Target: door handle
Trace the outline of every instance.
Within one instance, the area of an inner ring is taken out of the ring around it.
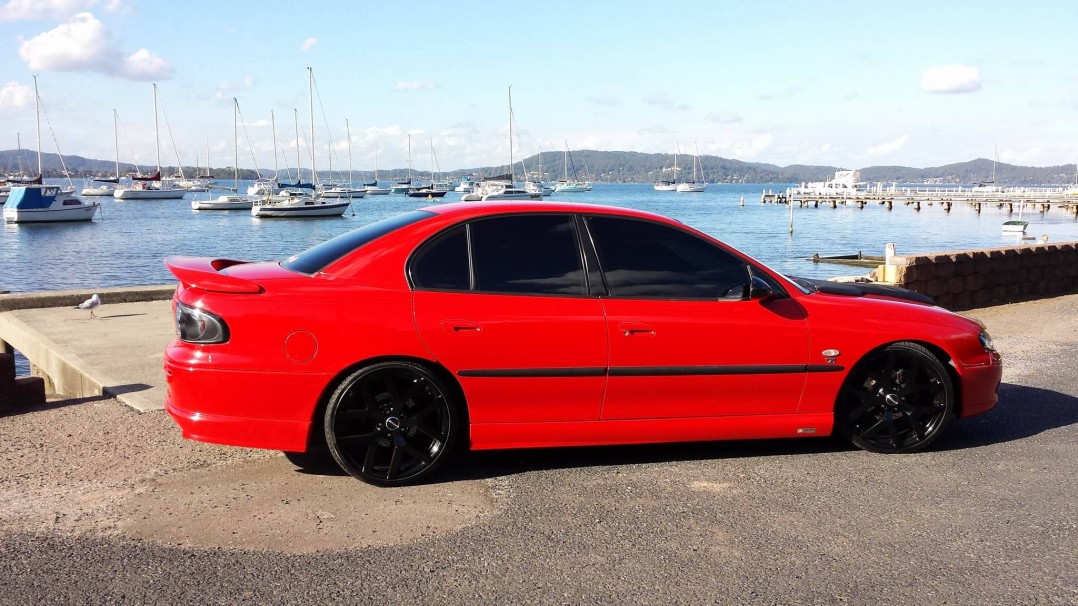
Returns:
[[[622,334],[624,336],[631,337],[635,336],[640,337],[652,337],[656,335],[654,329],[650,326],[646,324],[634,322],[623,322],[618,324],[618,329]]]
[[[472,321],[460,319],[448,319],[440,322],[443,329],[450,334],[476,334],[482,331],[479,323]]]

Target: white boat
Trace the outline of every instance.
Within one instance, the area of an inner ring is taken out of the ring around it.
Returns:
[[[461,179],[461,181],[453,190],[454,192],[465,193],[470,193],[474,190],[476,183],[471,176],[466,176]]]
[[[462,196],[462,200],[471,201],[474,196],[478,195],[480,201],[524,200],[535,200],[543,198],[541,193],[526,190],[515,185],[513,154],[513,118],[511,88],[509,86],[509,164],[510,172],[505,175],[482,181],[478,190],[474,194]]]
[[[253,208],[254,199],[237,194],[220,195],[217,199],[201,200],[192,200],[191,205],[193,210],[248,210]],[[239,111],[238,100],[234,97],[234,148],[235,152],[234,169],[234,190],[238,192],[238,131]]]
[[[115,177],[103,178],[95,178],[87,182],[81,191],[81,195],[86,196],[113,196],[116,188],[119,187],[120,175],[119,163],[118,132],[117,117],[116,110],[114,110],[114,138],[115,160]]]
[[[147,178],[141,177],[135,177],[130,188],[117,188],[114,192],[114,197],[118,199],[182,199],[187,192],[183,189],[175,187],[170,180],[161,178],[161,167],[156,84],[153,84],[155,123],[155,135],[157,158],[157,172],[152,176]]]
[[[673,180],[664,179],[660,179],[653,184],[653,189],[656,191],[677,191],[678,161],[678,153],[674,154],[673,172],[674,176]],[[665,167],[662,172],[665,172]]]
[[[346,132],[348,139],[348,180],[346,184],[336,184],[331,187],[323,188],[319,193],[319,197],[326,198],[363,198],[367,193],[365,188],[361,189],[353,187],[352,168],[352,153],[350,131],[350,125],[346,118]]]
[[[829,196],[842,196],[864,191],[866,184],[860,180],[860,172],[856,170],[842,170],[835,172],[834,178],[825,182],[816,182],[802,183],[800,187],[790,190],[794,193]]]
[[[86,184],[80,191],[80,195],[93,197],[94,196],[103,196],[112,197],[117,186],[109,183],[94,183],[91,181]]]
[[[376,140],[376,162],[373,182],[365,184],[364,188],[367,195],[387,195],[391,193],[391,189],[382,187],[379,186],[379,157],[380,149]]]
[[[571,155],[569,151],[567,141],[565,141],[565,150],[563,156],[563,167],[564,165],[563,178],[555,183],[553,190],[556,193],[568,193],[585,192],[590,190],[590,185],[585,182],[578,179],[576,172],[575,165],[573,167],[573,178],[569,180],[569,169],[571,162]]]
[[[42,186],[13,186],[3,206],[3,218],[6,223],[41,223],[91,221],[100,206],[98,202],[87,203],[76,197],[61,194],[60,187],[52,185]]]
[[[100,206],[97,202],[88,203],[63,191],[59,186],[40,184],[42,172],[42,155],[40,143],[40,100],[35,74],[34,79],[37,138],[38,176],[34,181],[40,183],[29,185],[12,185],[3,206],[4,223],[43,223],[88,221],[92,220]]]
[[[706,190],[707,184],[705,180],[697,181],[697,170],[699,155],[698,146],[694,143],[696,153],[693,157],[693,166],[692,181],[688,182],[683,182],[677,185],[676,191],[684,193],[698,193]],[[701,166],[701,177],[703,171]]]
[[[1007,234],[1024,235],[1028,226],[1028,221],[1022,220],[1022,216],[1025,204],[1019,203],[1019,214],[1017,219],[1004,222],[1002,226],[1002,233]]]
[[[351,203],[350,198],[343,201],[333,201],[322,199],[306,194],[300,194],[283,197],[268,197],[254,203],[251,210],[252,216],[260,218],[302,218],[340,216],[349,208]],[[316,148],[314,142],[313,72],[312,68],[308,67],[309,79],[309,91],[311,138],[310,147],[312,151]],[[314,152],[311,156],[312,168],[311,172],[315,187],[317,188],[317,170]],[[299,140],[297,123],[297,155]],[[297,172],[300,167],[297,161]]]

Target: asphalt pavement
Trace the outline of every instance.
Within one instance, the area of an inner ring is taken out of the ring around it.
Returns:
[[[826,439],[471,453],[460,456],[433,485],[378,490],[337,474],[303,472],[276,453],[187,443],[162,412],[137,413],[112,399],[58,400],[34,410],[0,410],[0,594],[2,604],[1078,604],[1078,374],[1073,371],[1078,342],[1078,295],[969,311],[987,323],[1006,362],[1000,404],[987,414],[957,422],[927,453],[887,456],[865,453]]]

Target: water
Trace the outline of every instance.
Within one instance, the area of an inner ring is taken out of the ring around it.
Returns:
[[[371,197],[353,201],[352,210],[340,218],[306,219],[255,219],[246,211],[191,211],[188,200],[129,201],[101,198],[102,208],[94,223],[51,225],[4,225],[0,234],[0,289],[15,292],[159,284],[173,282],[162,261],[168,255],[189,255],[257,261],[282,259],[335,235],[373,221],[427,205],[428,201],[396,195]],[[899,254],[1015,245],[1016,239],[1001,235],[1001,223],[1009,218],[1005,211],[990,207],[979,215],[966,205],[955,205],[948,215],[938,204],[915,212],[912,207],[896,206],[892,212],[881,206],[794,209],[794,234],[789,235],[789,207],[759,203],[762,189],[784,189],[781,185],[710,185],[703,193],[656,192],[647,184],[596,184],[592,192],[556,195],[557,199],[630,207],[667,215],[714,236],[781,272],[820,278],[867,272],[860,268],[828,264],[814,264],[807,260],[815,253],[826,255],[857,253],[883,255],[884,244],[895,241]],[[1045,214],[1029,213],[1029,236],[1047,234],[1052,242],[1078,240],[1078,220],[1058,211]],[[460,194],[450,193],[443,202],[455,201]]]
[[[161,284],[175,281],[162,262],[167,255],[185,255],[258,261],[282,259],[338,234],[367,223],[427,205],[429,201],[396,195],[371,197],[353,201],[352,210],[339,218],[303,219],[256,219],[247,211],[191,211],[188,200],[121,201],[105,197],[97,219],[93,223],[49,225],[3,225],[0,234],[0,291],[19,292]],[[888,212],[884,206],[794,208],[794,234],[789,234],[789,207],[759,202],[763,189],[782,190],[786,185],[710,185],[704,193],[655,192],[650,184],[596,184],[592,192],[557,194],[554,199],[630,207],[670,216],[728,243],[782,273],[820,278],[867,273],[868,269],[808,261],[814,255],[857,254],[882,255],[886,242],[896,243],[898,253],[931,252],[1015,245],[1015,237],[1001,235],[1001,223],[1011,217],[1003,210],[988,206],[980,215],[966,205],[956,204],[948,215],[939,205],[922,207],[920,213],[901,205]],[[1078,241],[1078,220],[1057,210],[1043,215],[1033,212],[1025,215],[1030,236],[1048,235],[1051,242]],[[19,374],[28,374],[27,362],[19,356]],[[449,193],[442,203],[459,200],[459,194]]]

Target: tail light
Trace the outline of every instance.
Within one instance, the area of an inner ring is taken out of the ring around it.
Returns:
[[[205,310],[196,308],[177,302],[175,309],[175,320],[178,338],[189,343],[207,344],[226,343],[229,339],[229,333],[227,325],[219,316]]]

